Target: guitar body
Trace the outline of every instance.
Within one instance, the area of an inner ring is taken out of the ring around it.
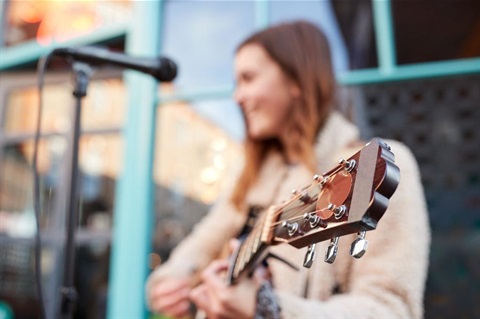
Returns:
[[[400,175],[399,169],[394,162],[394,155],[388,145],[380,139],[376,138],[368,142],[366,146],[346,160],[340,158],[339,165],[322,175],[315,175],[312,184],[295,193],[291,199],[280,205],[271,207],[263,213],[252,230],[231,257],[231,263],[227,278],[230,284],[236,283],[241,276],[252,272],[255,268],[268,254],[268,246],[286,243],[298,248],[309,246],[322,241],[331,240],[334,245],[331,252],[327,252],[326,262],[333,262],[336,252],[335,247],[338,237],[358,232],[359,236],[357,244],[363,245],[359,252],[354,252],[360,248],[352,246],[351,255],[357,258],[362,257],[368,244],[364,238],[364,232],[374,230],[385,212],[390,198],[398,186]],[[328,258],[328,254],[333,254]]]

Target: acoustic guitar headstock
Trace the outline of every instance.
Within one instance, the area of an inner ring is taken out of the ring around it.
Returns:
[[[279,205],[270,207],[257,223],[252,231],[243,242],[240,248],[234,254],[229,272],[229,279],[231,283],[235,282],[244,271],[252,270],[259,261],[265,257],[268,246],[284,243],[292,245],[297,248],[309,246],[304,262],[305,267],[311,267],[315,253],[315,243],[327,240],[331,241],[325,256],[325,261],[332,264],[335,259],[338,248],[338,237],[354,233],[358,234],[351,247],[350,254],[356,258],[362,257],[366,251],[368,243],[365,237],[365,232],[374,229],[386,210],[390,198],[398,186],[400,175],[399,169],[394,163],[394,155],[388,145],[380,139],[376,138],[368,143],[359,151],[348,159],[341,159],[336,167],[322,175],[315,175],[311,184],[303,189],[294,191],[290,199]]]
[[[351,253],[355,257],[360,258],[366,249],[365,231],[374,229],[387,208],[389,199],[393,194],[399,182],[399,169],[394,163],[394,156],[389,146],[383,141],[377,138],[371,141],[361,150],[349,158],[339,160],[339,165],[322,175],[316,175],[311,185],[301,191],[296,191],[291,199],[279,207],[266,220],[270,219],[270,225],[264,225],[272,229],[265,240],[271,244],[287,243],[299,248],[330,239],[331,243],[331,252],[327,251],[326,262],[333,262],[336,254],[336,245],[339,236],[355,233],[359,233],[359,238],[353,243]]]

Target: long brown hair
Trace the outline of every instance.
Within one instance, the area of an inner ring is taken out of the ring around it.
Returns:
[[[314,24],[304,21],[298,21],[276,25],[251,35],[238,46],[237,52],[246,45],[253,44],[259,45],[264,48],[267,53],[281,68],[285,74],[297,84],[301,92],[301,97],[297,104],[293,106],[291,119],[286,128],[289,132],[290,139],[282,146],[278,140],[257,141],[246,136],[245,145],[245,165],[231,197],[232,202],[238,209],[242,208],[248,190],[256,180],[262,164],[268,152],[272,149],[277,149],[284,154],[295,154],[310,170],[315,171],[316,163],[313,146],[320,129],[324,122],[329,110],[335,89],[335,81],[332,68],[328,42],[324,34]]]

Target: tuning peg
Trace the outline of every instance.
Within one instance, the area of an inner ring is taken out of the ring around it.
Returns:
[[[323,177],[320,182],[319,185],[320,188],[323,188],[325,185],[326,184],[330,181],[330,177],[328,176],[324,177]]]
[[[355,167],[356,165],[356,161],[354,159],[348,160],[346,160],[342,158],[340,158],[338,162],[341,166],[345,167],[344,168],[347,172],[351,172]]]
[[[313,177],[313,180],[318,183],[317,186],[320,190],[321,189],[326,185],[324,184],[328,181],[327,178],[329,177],[325,177],[321,175],[317,174],[316,173]]]
[[[308,248],[307,253],[306,253],[303,266],[306,268],[310,268],[313,263],[315,256],[315,248],[316,244],[314,243],[308,246]]]
[[[300,197],[299,196],[299,200],[303,202],[304,204],[308,204],[312,202],[312,198],[310,196],[307,191],[303,191]]]
[[[335,261],[338,250],[338,243],[339,237],[336,237],[332,238],[326,252],[325,256],[324,261],[331,264]]]
[[[327,206],[327,209],[333,212],[337,220],[342,218],[346,212],[347,210],[346,206],[344,205],[338,206],[338,207],[331,203]]]
[[[305,222],[309,224],[310,228],[315,228],[318,226],[325,228],[329,225],[317,215],[316,212],[311,212],[309,213],[304,213],[303,217]]]
[[[289,236],[291,237],[292,236],[297,232],[299,227],[298,223],[294,222],[295,223],[290,223],[286,221],[285,221],[282,223],[282,227],[286,228]]]
[[[355,258],[360,258],[364,255],[366,251],[368,246],[368,242],[365,238],[366,231],[361,231],[363,232],[359,232],[357,238],[352,242],[350,250],[350,255]]]
[[[310,228],[315,228],[319,224],[321,219],[317,216],[315,212],[310,212],[312,213],[304,213],[303,217],[305,221],[309,223]]]

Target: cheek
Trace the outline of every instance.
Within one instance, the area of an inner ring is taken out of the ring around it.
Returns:
[[[269,103],[269,114],[272,119],[275,123],[275,124],[281,125],[285,124],[288,120],[291,114],[292,109],[293,101],[290,96],[283,91],[280,90],[275,92],[275,93],[271,95],[271,103]]]
[[[275,94],[271,94],[263,100],[263,102],[260,111],[250,118],[249,125],[249,129],[251,134],[259,138],[267,138],[280,137],[283,130],[286,126],[291,112],[291,105],[284,99],[275,98]]]
[[[270,83],[266,83],[258,88],[255,93],[255,96],[260,105],[264,108],[266,112],[272,113],[272,116],[279,117],[283,114],[290,108],[291,102],[291,98],[290,96],[283,86],[277,85]]]
[[[283,130],[287,125],[291,112],[293,103],[293,99],[289,91],[287,86],[276,78],[275,80],[269,79],[262,83],[258,82],[256,84],[249,93],[251,105],[255,105],[254,112],[247,114],[247,128],[251,137],[260,138],[265,138],[280,137]]]

